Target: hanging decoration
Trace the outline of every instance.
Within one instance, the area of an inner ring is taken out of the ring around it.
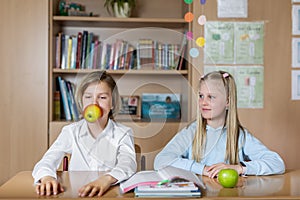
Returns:
[[[206,22],[206,17],[204,14],[204,6],[206,2],[206,0],[199,0],[200,2],[201,10],[201,14],[198,18],[197,21],[200,26],[204,26]],[[196,41],[196,45],[202,48],[204,47],[205,43],[204,32],[202,28],[201,31],[200,36],[194,41]],[[185,21],[190,23],[191,22],[192,22],[194,18],[194,14],[191,12],[187,12],[184,17]],[[194,58],[198,57],[199,56],[199,52],[198,48],[191,48],[189,52],[189,55]],[[187,32],[186,33],[186,37],[188,40],[192,40],[194,35],[193,32],[189,31]],[[183,1],[187,4],[190,4],[194,1],[192,0],[185,0]]]

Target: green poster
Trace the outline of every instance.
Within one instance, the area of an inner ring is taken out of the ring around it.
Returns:
[[[264,74],[263,67],[261,66],[240,66],[236,68],[235,78],[238,92],[238,108],[263,108],[264,94]]]
[[[236,64],[263,64],[264,48],[264,23],[262,22],[236,22],[235,25],[235,58]]]
[[[205,25],[205,36],[206,42],[204,51],[205,53],[204,58],[204,62],[207,64],[232,64],[234,60],[234,23],[232,22],[207,22]]]

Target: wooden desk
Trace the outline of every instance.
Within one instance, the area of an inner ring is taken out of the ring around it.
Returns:
[[[240,177],[239,186],[235,188],[223,188],[211,179],[206,177],[202,177],[207,189],[202,191],[202,198],[205,199],[300,199],[300,169],[298,170],[290,170],[283,175],[265,176],[258,176]],[[4,198],[15,199],[29,198],[31,199],[40,198],[45,199],[49,198],[53,199],[54,196],[46,197],[40,197],[34,192],[33,180],[31,176],[31,171],[25,171],[19,173],[0,187],[0,199]],[[78,198],[77,193],[79,187],[98,177],[102,173],[96,172],[58,172],[58,176],[61,180],[63,185],[65,188],[65,192],[54,197],[55,198],[63,198],[65,199]],[[117,199],[115,198],[129,199],[134,198],[134,193],[130,192],[125,194],[120,194],[118,186],[113,186],[102,198],[108,199]]]

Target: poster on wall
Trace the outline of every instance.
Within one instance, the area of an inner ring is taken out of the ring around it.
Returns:
[[[204,62],[208,64],[232,64],[234,61],[234,24],[233,22],[229,22],[211,21],[212,22],[207,22],[205,25],[205,34],[206,44],[204,48]]]
[[[292,70],[292,100],[300,100],[300,70]]]
[[[295,35],[300,35],[300,5],[293,5],[292,8],[292,34]]]
[[[239,22],[235,23],[235,63],[238,64],[263,64],[264,52],[264,22],[244,22],[238,23]]]
[[[221,70],[226,71],[232,75],[235,79],[237,87],[237,104],[238,108],[263,108],[264,96],[264,70],[263,66],[204,66],[204,74],[208,73],[212,71]]]
[[[292,38],[292,67],[297,68],[295,67],[300,67],[300,38]]]
[[[248,15],[248,0],[218,0],[218,17],[221,18],[246,18]]]
[[[264,22],[232,22],[210,21],[205,24],[205,35],[206,43],[204,49],[204,64],[244,64],[263,65],[264,61]]]

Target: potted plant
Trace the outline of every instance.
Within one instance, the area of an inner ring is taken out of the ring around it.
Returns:
[[[107,10],[111,15],[111,11],[113,11],[114,15],[117,17],[130,17],[132,9],[136,6],[136,0],[105,0],[104,6],[105,6]]]

